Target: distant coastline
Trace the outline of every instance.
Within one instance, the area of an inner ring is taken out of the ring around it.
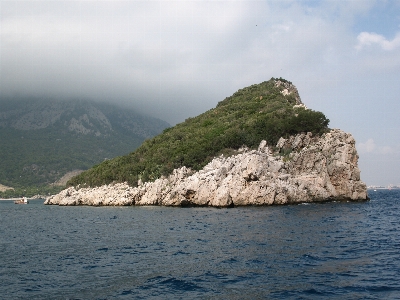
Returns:
[[[370,190],[395,190],[400,189],[400,187],[398,186],[390,186],[386,187],[378,186],[368,186],[367,189]]]
[[[0,201],[11,201],[20,200],[24,198],[24,197],[17,197],[15,198],[0,198]],[[36,200],[41,199],[45,200],[47,198],[44,196],[36,197],[36,196],[34,197],[26,197],[29,200]]]

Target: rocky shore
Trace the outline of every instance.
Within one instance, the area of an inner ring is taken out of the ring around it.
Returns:
[[[70,187],[53,196],[47,198],[44,204],[51,205],[89,205],[98,206],[143,205],[188,206],[203,206],[226,207],[250,205],[270,205],[330,201],[334,200],[345,201],[359,201],[368,200],[367,187],[360,179],[360,171],[358,167],[358,156],[355,146],[355,141],[352,135],[337,129],[334,129],[320,137],[313,137],[310,133],[293,136],[288,139],[280,139],[273,151],[263,140],[257,150],[239,149],[238,154],[230,157],[221,156],[214,159],[200,171],[195,172],[185,167],[176,170],[167,178],[163,177],[153,182],[148,182],[137,187],[131,187],[125,183],[118,183],[92,188],[80,188]]]

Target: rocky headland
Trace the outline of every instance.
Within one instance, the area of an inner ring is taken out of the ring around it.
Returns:
[[[338,129],[333,129],[320,136],[314,136],[310,133],[301,133],[286,139],[281,138],[276,145],[267,145],[266,141],[261,141],[257,150],[250,150],[246,148],[239,149],[236,155],[228,157],[220,156],[215,158],[201,170],[196,172],[184,167],[174,170],[171,175],[133,187],[125,183],[118,183],[89,188],[69,187],[58,194],[47,198],[44,204],[51,205],[91,205],[96,206],[147,205],[182,206],[202,206],[225,207],[252,205],[275,205],[314,202],[333,201],[361,201],[368,200],[366,185],[360,179],[360,171],[358,167],[358,156],[355,146],[355,141],[351,134],[346,133]]]

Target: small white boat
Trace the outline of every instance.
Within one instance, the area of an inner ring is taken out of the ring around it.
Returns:
[[[29,202],[27,198],[25,197],[23,197],[23,198],[19,200],[15,200],[14,203],[17,204],[28,204]]]

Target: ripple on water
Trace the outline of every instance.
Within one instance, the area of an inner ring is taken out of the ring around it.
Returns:
[[[333,203],[285,206],[224,209],[203,208],[131,207],[67,207],[45,206],[39,201],[25,206],[18,206],[2,201],[0,205],[0,287],[2,299],[116,299],[203,298],[255,299],[259,298],[276,299],[400,299],[400,235],[400,193],[396,191],[379,191],[371,195],[373,201],[360,203]]]

